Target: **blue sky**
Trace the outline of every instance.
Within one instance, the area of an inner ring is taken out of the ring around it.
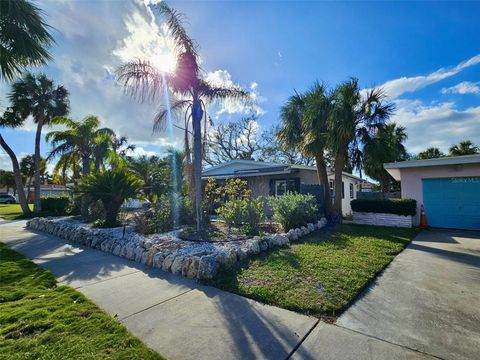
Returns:
[[[252,111],[259,113],[259,128],[267,129],[277,124],[280,107],[293,92],[306,90],[315,80],[322,80],[332,86],[352,76],[357,77],[363,87],[382,86],[396,104],[397,111],[392,120],[407,127],[408,138],[407,147],[410,152],[417,152],[429,146],[438,146],[445,152],[450,145],[466,138],[480,144],[480,47],[479,2],[332,2],[214,1],[202,2],[170,1],[169,5],[187,15],[189,34],[199,43],[203,69],[208,80],[226,83],[234,82],[252,90],[253,96],[257,102],[254,108],[231,103],[211,108],[210,112],[217,122],[241,117]],[[54,34],[57,44],[52,50],[55,60],[42,70],[71,91],[72,118],[80,118],[89,114],[99,115],[104,125],[112,128],[138,145],[137,153],[161,152],[167,145],[181,146],[181,135],[171,139],[165,134],[152,134],[152,119],[156,108],[154,104],[142,104],[123,95],[113,79],[112,72],[121,62],[136,57],[145,58],[168,53],[171,46],[162,29],[162,23],[148,7],[149,1],[120,0],[116,1],[56,1],[46,0],[37,3],[45,12],[47,22],[56,28]],[[19,156],[33,152],[34,127],[28,122],[24,130],[4,131],[5,137]],[[6,106],[5,94],[9,85],[0,83],[0,104]],[[9,168],[7,156],[0,152],[0,167]],[[43,145],[44,152],[48,152],[48,145]]]

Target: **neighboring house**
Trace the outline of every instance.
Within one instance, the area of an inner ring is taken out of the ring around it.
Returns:
[[[290,190],[300,192],[304,189],[314,189],[315,187],[309,185],[318,185],[319,183],[316,167],[300,165],[288,165],[276,163],[271,163],[247,160],[233,160],[222,164],[205,169],[202,174],[202,179],[206,179],[210,177],[219,180],[223,180],[229,178],[241,178],[247,180],[249,186],[252,191],[253,196],[268,195],[276,196],[281,195]],[[341,191],[343,195],[342,210],[345,216],[351,213],[350,201],[356,198],[357,191],[360,191],[360,185],[364,180],[351,174],[344,172]],[[334,190],[334,176],[333,171],[329,170],[328,175],[331,189]]]
[[[423,160],[406,161],[393,163],[387,163],[383,166],[395,180],[401,181],[401,188],[402,198],[412,198],[417,200],[417,214],[414,220],[414,225],[419,225],[420,207],[423,203],[429,225],[435,227],[480,230],[480,155],[468,155],[462,156]]]
[[[58,185],[54,184],[48,185],[42,184],[40,187],[40,196],[43,197],[51,196],[70,195],[71,191],[69,188],[64,185]],[[33,185],[30,190],[30,192],[27,197],[29,202],[33,202],[34,198],[34,190]],[[27,188],[25,188],[25,193],[27,192]]]

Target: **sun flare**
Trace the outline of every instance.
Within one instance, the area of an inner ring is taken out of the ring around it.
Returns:
[[[155,67],[159,70],[163,72],[170,73],[174,72],[176,65],[175,57],[174,57],[173,53],[168,53],[166,54],[159,54],[151,58],[151,61]]]

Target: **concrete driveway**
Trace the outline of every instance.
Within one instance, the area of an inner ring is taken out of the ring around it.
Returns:
[[[444,359],[480,359],[480,232],[444,230],[431,230],[422,232],[390,265],[384,272],[338,320],[336,325],[374,338]]]

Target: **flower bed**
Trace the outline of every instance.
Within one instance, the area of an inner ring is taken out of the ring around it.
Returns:
[[[286,246],[304,236],[325,226],[327,222],[324,217],[315,224],[310,223],[302,228],[294,229],[284,234],[276,234],[268,236],[257,236],[245,240],[213,243],[209,242],[187,241],[180,239],[177,231],[159,234],[143,235],[136,233],[132,227],[125,227],[125,234],[122,227],[109,229],[93,228],[91,224],[83,223],[70,217],[58,217],[54,218],[35,218],[28,221],[27,226],[32,229],[46,232],[72,242],[91,247],[153,267],[191,278],[202,279],[210,279],[214,277],[220,267],[230,267],[237,262],[273,247]]]

